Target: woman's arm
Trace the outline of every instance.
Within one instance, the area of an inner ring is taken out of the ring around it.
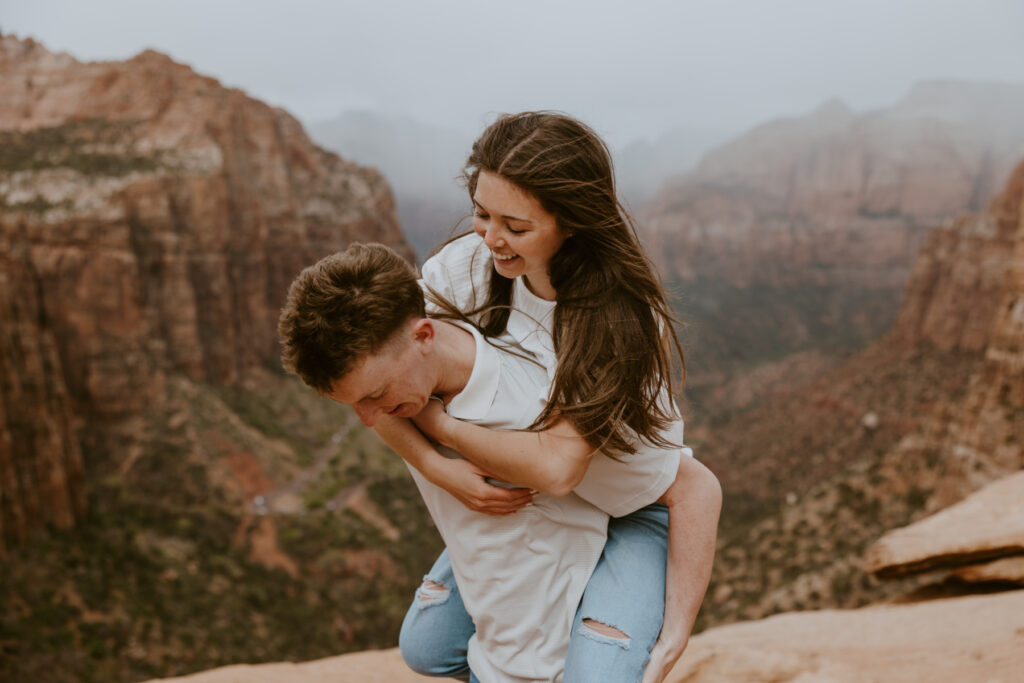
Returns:
[[[721,486],[713,473],[692,457],[685,456],[680,459],[678,475],[676,479],[659,501],[667,506],[669,511],[669,528],[664,623],[643,676],[642,683],[660,683],[669,672],[685,649],[694,623],[709,583],[716,544],[717,528],[722,499]]]
[[[556,496],[566,496],[582,480],[595,450],[570,423],[562,420],[541,431],[493,430],[447,416],[439,402],[432,402],[412,419],[425,434],[456,451],[497,478]]]
[[[447,491],[471,510],[493,515],[505,515],[513,513],[530,502],[533,496],[527,488],[506,489],[486,483],[485,478],[492,475],[466,460],[447,458],[441,455],[408,419],[382,416],[374,426],[375,431],[389,446],[429,481]]]

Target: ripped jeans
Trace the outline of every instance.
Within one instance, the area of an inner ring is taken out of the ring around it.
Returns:
[[[668,511],[664,505],[654,504],[623,517],[609,519],[607,543],[585,591],[575,617],[565,668],[564,683],[639,682],[662,625],[664,609],[665,573],[667,553]],[[413,670],[425,675],[473,681],[466,658],[468,641],[475,629],[459,595],[446,549],[425,577],[402,625],[399,641],[402,656]]]

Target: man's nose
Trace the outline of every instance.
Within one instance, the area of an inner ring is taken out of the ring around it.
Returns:
[[[357,414],[361,421],[365,426],[372,427],[375,423],[382,410],[378,407],[354,406]]]

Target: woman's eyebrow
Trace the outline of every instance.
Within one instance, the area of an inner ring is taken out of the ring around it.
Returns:
[[[518,222],[533,223],[533,220],[507,215],[502,215],[501,218]],[[472,200],[475,206],[485,212],[488,212],[475,198]]]

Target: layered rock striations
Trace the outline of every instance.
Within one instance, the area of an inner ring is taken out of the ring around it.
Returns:
[[[682,316],[691,324],[695,364],[690,383],[695,390],[722,383],[737,372],[798,350],[855,348],[881,335],[894,323],[901,293],[916,255],[929,231],[964,213],[983,210],[1024,152],[1024,86],[939,82],[919,85],[894,107],[857,115],[839,101],[828,102],[810,115],[768,123],[707,154],[694,171],[667,185],[641,217],[642,234],[665,277],[680,291]]]
[[[150,50],[124,62],[83,63],[12,36],[0,36],[0,217],[0,274],[3,278],[0,371],[0,470],[4,533],[22,535],[27,521],[45,507],[50,520],[65,526],[79,511],[81,468],[77,440],[88,440],[101,422],[128,418],[162,398],[165,379],[172,372],[218,385],[237,385],[255,368],[277,364],[276,319],[289,281],[305,266],[354,240],[387,242],[412,257],[399,227],[390,190],[380,176],[315,147],[296,119]]]
[[[974,565],[997,558],[1024,557],[1024,470],[996,481],[955,504],[921,521],[888,532],[871,547],[866,559],[866,569],[881,577],[897,577],[951,566]]]
[[[1024,469],[1024,326],[1021,321],[1024,256],[1024,163],[984,214],[959,219],[927,238],[912,273],[898,323],[885,338],[803,388],[780,396],[715,428],[712,439],[698,446],[702,459],[720,475],[733,516],[725,525],[706,614],[713,621],[761,617],[774,612],[811,607],[856,606],[898,590],[880,583],[860,570],[867,546],[883,533],[953,504],[991,482]],[[1013,568],[1001,566],[990,571],[1012,576]]]

